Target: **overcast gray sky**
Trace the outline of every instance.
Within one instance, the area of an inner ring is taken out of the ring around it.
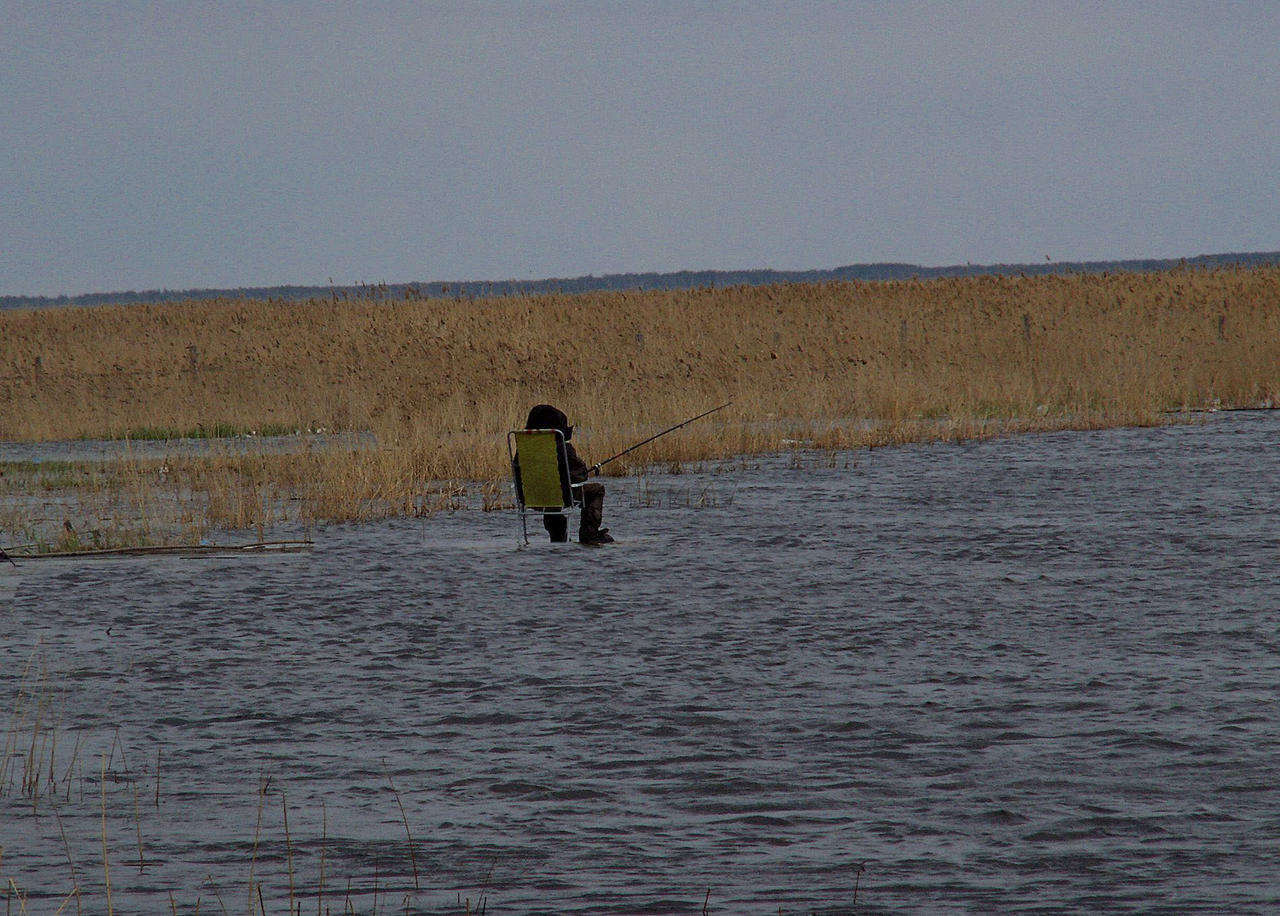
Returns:
[[[1176,256],[1280,249],[1280,2],[1134,3],[461,3],[0,2],[0,294],[50,295],[151,288],[529,278],[679,269],[820,268],[890,259],[927,265]]]

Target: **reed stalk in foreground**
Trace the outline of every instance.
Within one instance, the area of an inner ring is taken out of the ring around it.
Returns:
[[[107,766],[107,759],[104,755],[102,762],[100,781],[101,805],[101,834],[106,905],[108,916],[113,916],[114,913],[109,865],[109,853],[107,823],[106,782]]]
[[[62,477],[59,483],[96,504],[98,519],[132,517],[130,537],[197,537],[210,527],[263,530],[283,520],[354,520],[425,513],[457,505],[460,487],[486,486],[485,506],[500,506],[506,472],[505,436],[536,402],[554,402],[575,418],[582,453],[602,457],[731,397],[734,406],[609,467],[611,474],[785,448],[787,441],[817,448],[863,448],[926,439],[950,440],[1036,430],[1161,423],[1169,411],[1275,404],[1280,397],[1280,268],[1010,278],[1006,277],[507,297],[487,300],[426,299],[277,302],[238,300],[0,312],[0,438],[26,440],[121,435],[147,428],[366,430],[375,438],[353,444],[317,444],[292,455],[243,454],[226,448],[208,457],[137,461]],[[29,527],[10,505],[0,520],[13,539]],[[72,528],[96,527],[86,511]]]
[[[400,813],[402,822],[405,828],[409,854],[412,870],[415,890],[420,890],[420,885],[416,854],[414,846],[414,842],[408,819],[400,795],[393,782],[385,760],[383,760],[383,770],[395,799]]]

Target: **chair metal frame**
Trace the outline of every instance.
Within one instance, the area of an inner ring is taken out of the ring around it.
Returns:
[[[572,510],[581,508],[583,483],[572,482],[563,432],[556,429],[524,429],[509,431],[507,436],[514,494],[521,525],[524,546],[529,544],[527,521],[530,516],[562,515],[567,516]],[[525,465],[520,464],[520,445],[524,443]]]

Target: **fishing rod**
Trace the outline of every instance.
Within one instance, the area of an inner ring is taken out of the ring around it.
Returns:
[[[589,473],[598,474],[603,466],[622,457],[639,448],[657,439],[711,414],[730,406],[733,402],[729,401],[679,423],[627,448],[620,452],[590,467]]]

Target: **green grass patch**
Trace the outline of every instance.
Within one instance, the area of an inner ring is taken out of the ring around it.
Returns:
[[[200,424],[193,428],[146,426],[130,428],[117,438],[135,441],[164,441],[184,439],[194,439],[201,440],[227,438],[284,436],[300,435],[311,430],[300,429],[296,426],[276,423],[248,427],[222,423],[208,425]]]
[[[49,460],[22,460],[0,461],[0,492],[24,492],[95,488],[102,484],[104,478],[101,465],[96,462],[88,462],[53,459]]]
[[[54,473],[63,473],[85,468],[85,463],[67,460],[55,459],[23,459],[21,460],[8,460],[0,461],[0,476],[15,475],[31,475],[43,472]]]
[[[72,553],[87,551],[114,550],[158,546],[149,531],[138,528],[124,528],[112,525],[83,531],[64,529],[55,537],[49,537],[27,530],[27,543],[9,548],[7,552],[20,559],[25,556]]]

